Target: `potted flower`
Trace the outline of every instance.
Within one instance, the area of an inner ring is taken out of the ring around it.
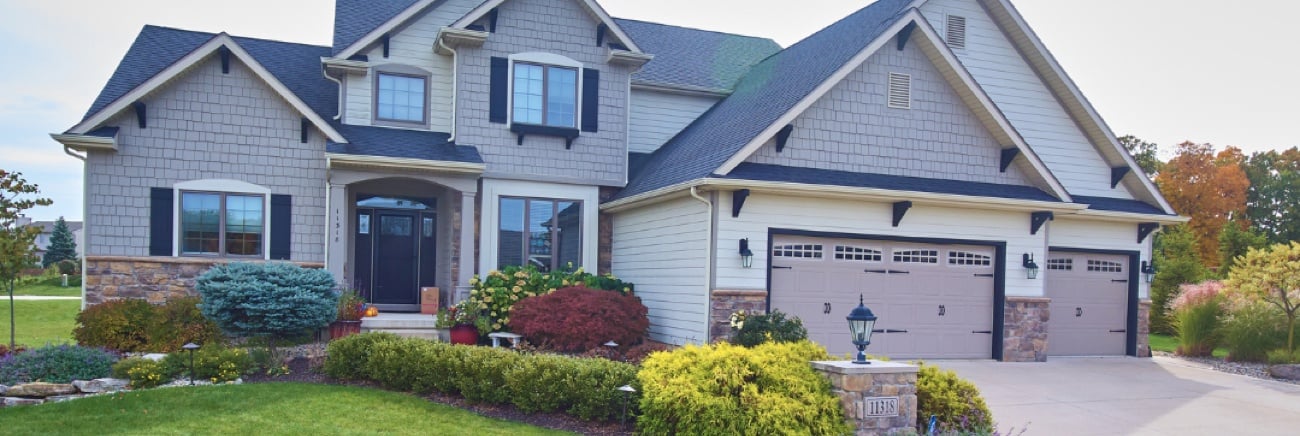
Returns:
[[[450,342],[454,344],[472,345],[477,344],[480,332],[490,327],[486,324],[491,321],[486,317],[480,315],[480,311],[478,305],[468,300],[463,300],[454,306],[440,311],[435,326],[437,328],[449,328]]]
[[[330,324],[330,331],[331,339],[337,339],[350,335],[360,333],[361,321],[364,314],[365,300],[361,297],[353,290],[349,289],[345,289],[340,294],[337,309],[337,320]]]

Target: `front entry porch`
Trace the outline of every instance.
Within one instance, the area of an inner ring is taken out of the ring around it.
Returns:
[[[477,175],[360,167],[336,168],[331,169],[329,183],[329,215],[327,249],[327,267],[343,285],[355,290],[384,313],[407,313],[420,311],[422,289],[439,288],[439,302],[444,306],[467,294],[473,269],[474,229],[473,219],[477,189]],[[420,326],[406,326],[408,320],[396,321],[399,325],[388,326],[390,320],[372,322],[372,330],[394,331],[417,327],[432,335],[432,315],[421,315]],[[470,263],[462,267],[461,259],[469,259]]]

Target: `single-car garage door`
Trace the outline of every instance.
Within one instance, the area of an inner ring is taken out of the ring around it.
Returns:
[[[1130,274],[1128,255],[1080,253],[1063,251],[1050,251],[1045,268],[1046,295],[1051,299],[1048,332],[1048,354],[1052,356],[1087,356],[1124,355],[1126,350],[1126,331]]]
[[[854,353],[845,317],[858,303],[860,294],[879,319],[875,328],[887,332],[874,334],[868,353],[896,358],[991,358],[993,338],[993,309],[995,273],[994,248],[982,246],[942,245],[856,239],[838,239],[777,235],[771,245],[771,307],[801,318],[811,339],[823,345],[833,354]]]

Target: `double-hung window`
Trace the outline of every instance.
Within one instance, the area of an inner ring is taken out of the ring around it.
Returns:
[[[544,65],[516,62],[514,66],[513,99],[513,122],[564,128],[576,128],[577,113],[578,73],[577,68]]]
[[[500,201],[500,214],[498,240],[498,267],[532,265],[542,271],[553,271],[567,268],[571,265],[576,268],[581,266],[582,252],[581,222],[583,217],[581,201],[534,198],[516,198],[502,197]]]
[[[181,254],[194,255],[262,257],[265,233],[264,211],[265,199],[264,195],[182,191],[180,210]]]
[[[424,124],[427,120],[425,104],[427,100],[426,96],[427,82],[425,77],[401,74],[385,73],[377,73],[376,85],[375,116],[377,120],[404,123]]]

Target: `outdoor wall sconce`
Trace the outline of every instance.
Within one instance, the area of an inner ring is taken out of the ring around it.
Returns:
[[[200,348],[200,346],[196,344],[192,343],[186,343],[181,347],[188,352],[189,356],[190,384],[192,387],[195,384],[194,351]]]
[[[749,238],[739,239],[739,253],[741,257],[742,267],[747,269],[752,267],[754,254],[749,247]]]
[[[1032,253],[1024,253],[1022,259],[1022,265],[1026,270],[1028,279],[1036,279],[1038,275],[1039,267],[1034,261]]]
[[[862,293],[860,296],[860,303],[858,307],[854,308],[846,318],[849,324],[853,343],[858,350],[854,364],[869,364],[870,362],[866,360],[865,349],[870,343],[871,338],[877,318],[868,307],[864,305]]]
[[[1156,272],[1156,268],[1153,262],[1144,261],[1141,263],[1141,267],[1140,271],[1143,275],[1144,279],[1146,283],[1152,283],[1154,279]]]

